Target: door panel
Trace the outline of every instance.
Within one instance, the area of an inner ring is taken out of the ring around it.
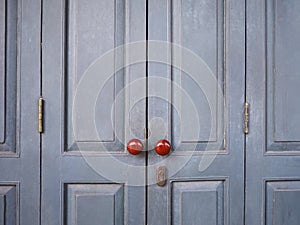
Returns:
[[[39,144],[40,136],[37,131],[37,99],[39,94],[40,80],[40,16],[40,2],[34,0],[16,1],[18,0],[0,1],[0,114],[0,215],[0,225],[7,225],[28,224],[39,225],[39,191],[40,163]]]
[[[244,2],[232,0],[226,1],[175,1],[165,1],[151,0],[148,4],[149,14],[148,35],[151,42],[148,52],[149,66],[148,75],[149,83],[148,96],[162,95],[164,99],[159,98],[149,101],[148,108],[150,134],[157,131],[159,135],[151,135],[148,141],[148,224],[162,225],[175,223],[184,224],[243,224],[244,190],[244,138],[241,113],[243,111],[245,75],[244,49],[245,41],[244,24],[245,20],[244,7]],[[168,139],[172,145],[172,152],[166,156],[158,156],[153,149],[158,139]],[[159,63],[152,63],[152,59],[159,56],[164,60],[171,59],[172,69],[167,73],[153,73],[163,66]],[[168,182],[162,187],[156,184],[156,171],[159,166],[166,166]],[[155,53],[150,47],[154,47],[152,39],[163,41],[173,41],[176,45],[168,45],[164,48],[157,48]],[[152,88],[151,83],[155,76],[163,76],[171,81],[157,84],[158,88]],[[153,123],[151,116],[156,118],[160,123]],[[162,132],[160,127],[161,123],[166,124],[162,127],[167,131]]]
[[[225,224],[224,217],[224,198],[225,200],[224,191],[224,181],[198,181],[196,182],[174,182],[172,188],[172,224],[176,225],[183,224],[192,224],[196,221],[210,225]],[[207,204],[201,204],[201,202],[205,202]]]
[[[295,1],[288,3],[281,1],[270,1],[266,1],[266,33],[267,37],[266,44],[266,64],[267,70],[266,74],[267,78],[267,115],[267,131],[268,145],[266,150],[270,152],[274,151],[283,153],[289,151],[300,150],[300,123],[298,116],[300,113],[300,108],[294,101],[295,96],[300,94],[299,88],[300,81],[298,72],[300,68],[297,61],[300,56],[300,46],[298,43],[300,36],[300,30],[297,25],[300,21],[298,14],[298,10],[300,10],[300,4]]]
[[[298,42],[300,33],[298,12],[300,5],[298,1],[269,0],[264,2],[256,1],[248,2],[247,11],[247,30],[248,34],[247,53],[247,97],[251,106],[250,113],[250,132],[247,138],[247,154],[246,159],[247,163],[246,198],[246,224],[286,224],[293,225],[299,223],[299,217],[295,209],[299,209],[299,177],[300,161],[299,152],[300,148],[299,123],[298,117],[300,110],[297,97],[300,93],[298,87],[300,80],[297,61],[300,55],[300,47]]]
[[[67,194],[67,198],[65,207],[67,211],[67,220],[66,224],[74,225],[81,224],[96,224],[119,225],[124,224],[124,186],[119,184],[68,184],[66,188]]]
[[[95,115],[97,115],[95,122],[99,132],[99,137],[93,136],[89,130],[78,130],[76,141],[73,133],[75,124],[72,123],[72,112],[74,99],[78,85],[81,80],[84,76],[88,67],[102,54],[113,49],[117,46],[125,44],[125,27],[126,23],[125,16],[125,5],[124,1],[119,0],[115,1],[93,1],[87,4],[81,1],[66,1],[65,27],[66,43],[66,62],[65,69],[66,92],[66,120],[67,124],[66,129],[68,133],[67,151],[78,151],[78,144],[80,144],[80,150],[91,151],[99,148],[99,142],[103,143],[111,149],[121,148],[120,142],[125,138],[118,140],[114,133],[116,124],[115,118],[123,118],[124,112],[124,108],[120,107],[118,111],[111,112],[111,108],[118,93],[124,85],[124,69],[118,72],[107,80],[103,90],[99,93],[98,100],[95,107]],[[119,119],[118,129],[124,131],[124,121]],[[107,66],[113,67],[120,62],[113,62],[115,63]],[[98,10],[104,8],[106,10]]]
[[[194,52],[201,59],[199,59],[210,71],[216,81],[208,89],[204,89],[203,84],[197,82],[195,77],[200,76],[202,71],[196,74],[189,74],[181,70],[174,70],[173,80],[184,90],[187,92],[195,106],[195,110],[199,115],[197,119],[188,111],[185,100],[182,94],[174,91],[173,99],[174,105],[180,105],[178,113],[180,117],[176,116],[173,109],[173,121],[172,128],[177,131],[173,133],[173,146],[176,142],[176,147],[177,151],[183,151],[192,149],[196,146],[195,151],[210,151],[218,148],[223,149],[224,121],[223,113],[224,101],[223,97],[224,87],[224,47],[225,42],[224,29],[223,25],[225,20],[224,14],[226,11],[224,7],[224,1],[197,1],[191,0],[187,1],[173,0],[172,4],[173,15],[172,20],[174,24],[172,27],[172,34],[173,42]],[[199,123],[200,130],[198,135],[188,131],[196,124],[194,123]],[[181,62],[182,65],[188,65],[191,59],[182,57]],[[211,95],[211,102],[208,102],[207,95]],[[207,148],[208,142],[212,148]],[[215,143],[214,147],[211,146]]]
[[[144,99],[136,99],[137,92],[144,97],[146,93],[145,70],[145,62],[124,66],[132,54],[129,48],[124,48],[121,55],[111,50],[129,42],[146,40],[146,4],[142,1],[109,0],[101,1],[91,1],[87,4],[80,1],[55,1],[45,1],[43,5],[44,10],[43,17],[44,24],[43,33],[43,95],[46,101],[45,110],[45,124],[46,128],[42,141],[42,224],[125,224],[136,225],[145,224],[145,152],[135,156],[127,153],[126,144],[131,138],[138,138],[144,143],[145,113],[146,103]],[[145,56],[145,47],[140,53]],[[116,69],[115,73],[105,74]],[[104,67],[98,67],[104,62]],[[140,83],[132,85],[135,81]]]
[[[0,112],[0,149],[2,154],[16,154],[16,128],[19,121],[19,117],[16,118],[17,111],[17,107],[19,107],[19,103],[16,98],[17,98],[17,83],[18,79],[21,79],[17,75],[18,64],[17,63],[17,47],[16,43],[17,41],[18,23],[17,19],[18,13],[18,9],[17,2],[13,1],[9,3],[5,1],[1,1],[2,6],[0,9],[1,10],[0,14],[3,19],[0,23],[1,32],[0,37],[0,83],[1,87],[0,100],[1,107]],[[16,104],[9,104],[8,101],[11,100],[15,100]]]
[[[300,181],[267,181],[266,184],[266,224],[274,225],[285,224],[299,224],[300,218],[298,211],[300,206],[299,202],[300,202]]]
[[[0,213],[1,211],[0,219],[0,223],[1,225],[12,224],[17,224],[17,213],[18,209],[17,204],[17,189],[16,185],[1,185],[0,188]]]

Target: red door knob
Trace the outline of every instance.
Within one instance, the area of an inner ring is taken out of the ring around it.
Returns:
[[[127,147],[128,152],[134,155],[135,155],[139,154],[142,150],[143,149],[143,145],[141,141],[137,139],[132,139],[128,142]]]
[[[164,155],[170,154],[169,153],[171,149],[171,144],[166,140],[161,140],[159,141],[158,141],[155,147],[155,149],[156,153],[163,156]]]

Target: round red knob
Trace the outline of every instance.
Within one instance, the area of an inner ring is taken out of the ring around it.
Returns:
[[[143,149],[143,145],[141,141],[137,139],[132,139],[128,142],[127,147],[128,152],[134,155],[135,155],[139,154],[142,150]]]
[[[156,153],[163,156],[164,155],[170,154],[169,153],[171,149],[171,144],[166,140],[161,140],[159,141],[158,141],[155,147],[155,149]]]

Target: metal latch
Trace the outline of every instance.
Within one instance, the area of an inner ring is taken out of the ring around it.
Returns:
[[[166,183],[166,174],[167,170],[165,166],[159,166],[156,171],[156,182],[158,186],[164,186]]]

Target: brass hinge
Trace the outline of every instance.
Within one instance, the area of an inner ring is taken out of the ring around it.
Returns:
[[[43,133],[43,107],[44,107],[43,105],[44,101],[42,97],[40,97],[38,101],[38,131],[39,133]]]
[[[250,106],[248,102],[245,102],[244,107],[244,133],[247,134],[249,133],[249,108]]]

